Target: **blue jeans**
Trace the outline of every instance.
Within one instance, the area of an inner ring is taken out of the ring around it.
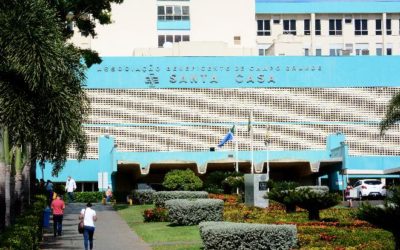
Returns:
[[[95,229],[95,227],[88,226],[84,226],[84,244],[85,250],[88,250],[88,244],[90,247],[90,249],[93,249],[93,237]]]

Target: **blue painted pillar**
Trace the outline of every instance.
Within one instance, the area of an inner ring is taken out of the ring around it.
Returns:
[[[98,175],[99,191],[104,191],[106,190],[108,186],[112,186],[112,182],[111,173],[113,172],[113,168],[114,154],[116,149],[115,144],[114,138],[110,136],[103,136],[99,137],[99,158]]]

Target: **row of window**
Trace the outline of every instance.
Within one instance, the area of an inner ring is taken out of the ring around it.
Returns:
[[[354,35],[368,35],[368,19],[354,19]],[[257,36],[271,36],[271,20],[257,20]],[[342,35],[343,29],[343,19],[329,19],[329,35]],[[289,20],[283,20],[283,34],[288,34],[297,35],[296,24],[297,20],[291,19]],[[382,19],[375,19],[375,35],[382,35]],[[311,30],[310,19],[304,19],[304,35],[311,35]],[[392,35],[392,19],[386,19],[386,35]],[[321,35],[321,20],[316,18],[315,23],[315,35]],[[279,24],[281,20],[273,20],[273,24]],[[344,21],[347,23],[347,20]]]
[[[158,47],[160,48],[165,47],[165,43],[177,43],[183,41],[190,41],[190,36],[188,35],[158,35]]]
[[[158,6],[158,20],[189,20],[190,18],[189,6],[183,6],[175,5],[173,6]]]

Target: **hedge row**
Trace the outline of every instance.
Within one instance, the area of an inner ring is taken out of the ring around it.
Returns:
[[[94,203],[97,202],[101,202],[104,195],[104,192],[75,192],[74,194],[75,202],[79,202],[86,203],[90,202]]]
[[[226,222],[202,222],[199,226],[201,236],[205,250],[210,249],[228,250],[239,249],[256,249],[263,250],[261,249],[282,250],[291,249],[295,247],[297,242],[297,230],[295,225],[279,225],[257,224],[238,223]]]
[[[133,190],[132,193],[132,197],[133,201],[137,204],[152,204],[153,202],[153,198],[155,191],[151,189],[146,189],[148,190]]]
[[[179,199],[173,199],[165,202],[166,207],[168,211],[168,219],[172,224],[181,225],[196,225],[203,221],[223,221],[223,208],[224,204],[223,200],[215,199],[199,199],[195,200]]]
[[[42,231],[43,211],[47,204],[47,199],[44,195],[34,197],[36,200],[32,207],[25,211],[22,215],[18,217],[13,225],[7,228],[1,236],[0,241],[0,249],[4,249],[23,250],[29,249],[34,250],[39,249],[40,242],[42,238]]]
[[[207,199],[208,197],[208,193],[204,191],[161,191],[159,192],[155,192],[153,195],[154,202],[156,207],[165,207],[165,202],[169,200],[176,199]]]

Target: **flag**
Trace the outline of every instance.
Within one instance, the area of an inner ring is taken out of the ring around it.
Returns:
[[[235,126],[234,125],[221,141],[218,145],[218,147],[221,147],[226,143],[234,139]]]
[[[250,132],[252,128],[253,116],[253,112],[251,111],[249,115],[248,124],[248,132]]]

